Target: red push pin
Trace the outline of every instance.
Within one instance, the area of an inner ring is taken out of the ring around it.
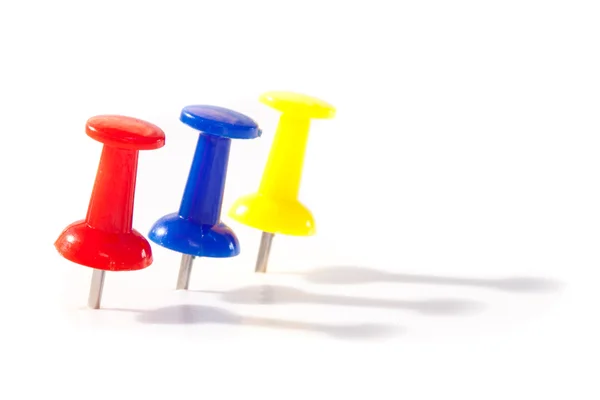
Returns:
[[[93,272],[88,303],[89,308],[98,309],[101,301],[105,271],[124,271],[139,270],[150,266],[153,260],[150,244],[141,234],[132,228],[135,189],[139,150],[149,150],[161,148],[165,143],[165,134],[160,128],[152,124],[135,118],[113,115],[91,117],[86,124],[86,134],[104,145],[97,174],[85,220],[78,221],[66,227],[55,243],[55,247],[63,257],[75,263],[93,268]]]

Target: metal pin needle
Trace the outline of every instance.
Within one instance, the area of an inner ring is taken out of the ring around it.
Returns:
[[[177,281],[176,290],[188,290],[191,274],[194,256],[186,254],[183,254],[181,260],[179,273]]]
[[[274,237],[274,234],[266,232],[262,232],[261,240],[256,263],[255,272],[266,273],[268,261],[270,253],[272,241]]]
[[[99,309],[101,301],[104,283],[105,274],[105,270],[94,269],[92,275],[89,295],[88,302],[88,307],[94,309]]]

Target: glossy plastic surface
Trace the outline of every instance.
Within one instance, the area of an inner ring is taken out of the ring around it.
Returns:
[[[89,136],[102,143],[108,146],[124,149],[139,150],[151,150],[163,147],[165,143],[165,134],[160,128],[153,124],[142,120],[130,117],[115,115],[102,115],[90,118],[86,124],[86,132]]]
[[[260,97],[261,101],[283,112],[281,116],[259,188],[257,193],[239,198],[233,205],[228,215],[239,222],[266,232],[286,235],[307,236],[315,234],[315,223],[312,213],[297,200],[300,185],[311,118],[332,118],[335,114],[335,108],[324,101],[300,94],[287,92],[267,92]]]
[[[64,230],[56,241],[55,246],[61,255],[72,262],[97,269],[115,271],[140,270],[152,264],[152,253],[149,242],[138,232],[132,228],[135,188],[138,160],[138,150],[155,149],[164,146],[165,140],[164,132],[156,126],[147,122],[129,117],[111,115],[90,118],[85,126],[88,135],[104,144],[86,218],[70,225]]]
[[[183,108],[181,113],[180,120],[187,125],[197,130],[212,136],[217,136],[232,139],[251,139],[259,137],[262,133],[256,122],[247,116],[238,112],[217,106],[205,105],[194,105]]]
[[[231,143],[231,139],[249,139],[259,137],[261,132],[256,122],[244,115],[234,111],[219,107],[198,105],[185,107],[181,114],[181,121],[190,126],[201,131],[198,141],[179,211],[162,217],[152,227],[148,236],[154,242],[162,246],[181,253],[202,257],[224,258],[238,255],[240,251],[239,241],[232,230],[220,221],[221,209]]]
[[[303,117],[311,119],[324,119],[333,118],[336,112],[335,108],[330,104],[322,100],[302,94],[290,92],[278,91],[271,91],[263,94],[258,98],[261,102],[283,113],[289,113],[299,117]]]

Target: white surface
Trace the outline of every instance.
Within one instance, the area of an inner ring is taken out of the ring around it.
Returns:
[[[0,398],[127,399],[147,398],[380,399],[597,399],[600,215],[599,16],[597,1],[453,1],[340,3],[332,1],[272,2],[123,2],[3,2],[0,6],[1,61],[0,70],[2,201],[2,239],[0,361]],[[224,218],[236,231],[244,249],[235,260],[197,260],[189,293],[173,292],[180,256],[154,245],[155,264],[141,272],[107,274],[102,311],[84,309],[91,271],[62,259],[51,245],[63,227],[84,216],[102,146],[84,135],[84,121],[94,114],[119,113],[154,121],[168,133],[165,149],[141,153],[134,226],[144,234],[158,217],[177,209],[197,136],[177,120],[180,108],[190,103],[210,103],[232,108],[258,119],[265,132],[260,140],[233,143],[223,210],[238,196],[256,190],[277,121],[277,114],[255,100],[261,92],[274,89],[295,90],[321,97],[339,107],[337,119],[312,124],[301,197],[317,217],[318,236],[310,238],[275,237],[269,276],[256,276],[252,271],[260,234]],[[377,282],[373,270],[392,274]],[[501,281],[528,276],[530,281]]]

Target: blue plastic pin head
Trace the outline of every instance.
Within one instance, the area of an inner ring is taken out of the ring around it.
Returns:
[[[238,239],[232,230],[221,221],[220,217],[230,149],[231,139],[253,139],[259,137],[262,133],[256,122],[243,114],[221,107],[205,105],[194,105],[183,108],[179,119],[185,124],[199,131],[199,137],[179,211],[160,218],[152,227],[149,233],[149,239],[161,246],[183,254],[177,285],[177,289],[188,289],[193,259],[199,257],[227,258],[237,256],[240,251]]]

